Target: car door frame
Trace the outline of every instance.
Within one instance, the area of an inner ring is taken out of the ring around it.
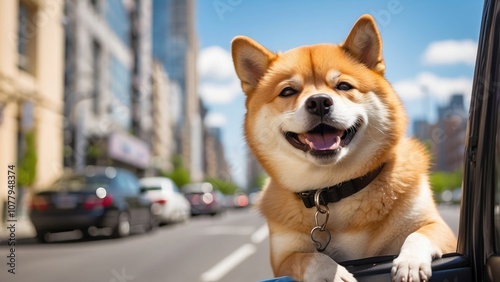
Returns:
[[[498,200],[497,174],[495,164],[498,157],[497,144],[500,133],[498,126],[500,103],[500,0],[485,0],[484,6],[476,63],[469,116],[464,163],[463,195],[461,210],[457,251],[469,257],[473,271],[473,281],[500,281],[500,261],[499,246],[500,240],[495,232],[495,220],[494,216],[495,200]]]

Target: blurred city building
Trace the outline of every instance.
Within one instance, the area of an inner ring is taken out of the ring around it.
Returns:
[[[0,2],[0,29],[6,37],[0,44],[0,165],[16,164],[24,170],[32,163],[34,172],[27,174],[33,188],[42,189],[61,173],[64,167],[81,169],[88,165],[112,165],[130,169],[138,175],[154,175],[172,170],[174,155],[182,155],[184,167],[190,170],[192,181],[200,181],[206,176],[230,179],[230,170],[225,159],[220,129],[206,128],[203,121],[207,111],[199,97],[196,63],[198,48],[195,29],[194,0],[171,0],[163,1],[143,0],[10,0]],[[7,171],[0,172],[0,180],[7,184]],[[0,200],[4,205],[7,193],[1,193]],[[159,62],[153,62],[155,55]],[[6,189],[3,185],[0,192]]]
[[[426,140],[430,140],[431,136],[430,127],[431,129],[431,124],[425,119],[415,119],[413,122],[413,136],[418,139],[421,140],[425,141]]]
[[[62,172],[63,136],[63,89],[64,53],[63,1],[41,0],[19,1],[18,0],[0,1],[0,33],[4,36],[0,43],[0,157],[0,184],[1,215],[5,218],[7,194],[7,165],[16,165],[18,186],[31,186],[36,189],[49,183]]]
[[[454,171],[462,169],[466,136],[467,114],[464,105],[464,96],[461,94],[456,94],[451,96],[449,103],[446,105],[438,108],[438,122],[432,129],[435,133],[435,154],[434,169],[441,171]]]
[[[266,174],[264,170],[257,160],[253,154],[249,151],[247,155],[247,171],[246,175],[247,185],[247,191],[249,192],[253,192],[258,191],[262,189],[260,181],[262,177]]]
[[[183,114],[176,124],[175,128],[177,148],[177,153],[182,155],[184,166],[189,170],[194,181],[200,181],[204,176],[203,170],[204,166],[203,123],[200,106],[200,99],[197,91],[198,83],[196,64],[196,58],[198,50],[197,36],[195,30],[195,0],[153,0],[153,56],[162,63],[169,76],[170,80],[176,82],[179,86],[181,94],[181,105]]]
[[[131,47],[133,54],[134,61],[133,68],[132,91],[132,119],[131,124],[132,130],[132,134],[139,137],[147,143],[152,145],[152,132],[153,128],[152,119],[152,76],[154,71],[152,53],[152,0],[134,0],[135,8],[131,10],[129,15],[131,20]]]
[[[65,86],[65,114],[67,121],[65,132],[65,165],[80,169],[90,164],[120,166],[130,169],[140,175],[145,174],[151,163],[150,141],[152,137],[151,96],[151,75],[152,71],[151,34],[151,1],[125,0],[99,0],[87,1],[71,0],[65,2],[66,59]]]
[[[450,97],[449,103],[438,108],[438,120],[434,125],[424,120],[415,120],[413,123],[414,136],[427,144],[433,155],[433,163],[431,169],[434,171],[456,171],[462,168],[466,134],[467,115],[464,104],[464,95],[460,94],[455,94]]]
[[[211,178],[215,178],[222,179],[226,181],[231,181],[231,173],[230,168],[227,162],[225,157],[224,146],[222,140],[222,133],[220,128],[214,127],[210,127],[205,130],[204,146],[205,144],[205,167],[206,177]]]
[[[153,84],[152,99],[152,117],[153,121],[152,132],[152,160],[154,168],[158,172],[167,172],[173,169],[172,161],[176,148],[174,130],[174,126],[179,117],[178,111],[180,107],[179,102],[180,91],[178,85],[170,80],[161,63],[154,61],[152,80]]]

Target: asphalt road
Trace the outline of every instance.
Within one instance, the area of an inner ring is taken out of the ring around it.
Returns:
[[[234,281],[259,281],[273,277],[269,264],[267,228],[263,219],[255,212],[250,209],[232,210],[223,215],[214,217],[196,217],[186,224],[164,226],[152,233],[134,235],[124,239],[64,240],[46,244],[39,244],[33,239],[18,239],[16,249],[16,274],[10,274],[7,266],[9,251],[5,241],[0,244],[0,281],[10,282],[19,281],[70,281],[74,282],[85,281],[119,282],[134,281],[148,282],[165,281],[190,281],[194,282],[217,281],[225,282]],[[457,233],[459,208],[454,206],[440,208],[444,217]]]

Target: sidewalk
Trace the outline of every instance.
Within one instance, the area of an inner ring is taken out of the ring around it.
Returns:
[[[17,240],[19,239],[32,238],[36,236],[36,232],[28,216],[21,216],[17,218],[17,222],[9,222],[1,223],[0,236],[0,242],[7,240],[11,237],[11,231],[13,231],[15,235],[15,239]],[[15,227],[15,229],[10,230],[9,227],[12,223]]]

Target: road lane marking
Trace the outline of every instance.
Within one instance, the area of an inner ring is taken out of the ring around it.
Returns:
[[[255,227],[251,226],[212,226],[214,227],[209,227],[203,232],[207,235],[247,235],[251,234]]]
[[[252,234],[251,239],[252,243],[257,244],[261,243],[264,240],[269,236],[269,232],[267,224],[265,224],[262,226],[256,231]]]
[[[245,260],[246,258],[250,256],[256,252],[256,247],[252,244],[245,244],[236,250],[213,267],[209,270],[201,275],[201,280],[207,282],[218,281],[239,264]]]

